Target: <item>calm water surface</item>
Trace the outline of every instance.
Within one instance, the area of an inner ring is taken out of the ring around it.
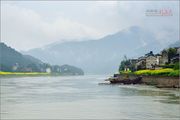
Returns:
[[[30,77],[8,78],[0,78],[1,86],[1,119],[56,119],[117,119],[148,120],[152,119],[161,120],[180,120],[180,102],[179,95],[180,93],[178,89],[158,89],[153,87],[147,86],[129,85],[131,86],[115,85],[98,85],[98,83],[103,82],[107,76],[97,76],[84,76],[62,77]]]

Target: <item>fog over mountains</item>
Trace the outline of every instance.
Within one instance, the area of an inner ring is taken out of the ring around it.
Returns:
[[[122,60],[124,55],[125,55],[129,58],[140,56],[150,51],[152,51],[155,53],[159,52],[170,44],[173,43],[179,40],[170,40],[170,41],[166,43],[162,43],[158,40],[156,38],[154,34],[150,32],[139,27],[134,26],[111,35],[106,36],[100,39],[96,40],[76,41],[60,43],[56,42],[57,43],[50,44],[41,48],[32,49],[22,53],[28,54],[40,59],[45,62],[47,62],[51,64],[56,64],[60,65],[64,64],[68,64],[76,66],[82,68],[86,74],[108,74],[113,73],[117,71],[121,60]]]

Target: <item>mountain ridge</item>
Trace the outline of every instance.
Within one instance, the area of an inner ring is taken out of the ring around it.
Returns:
[[[117,72],[116,71],[124,55],[128,55],[126,56],[131,57],[142,55],[150,51],[154,51],[154,53],[156,53],[168,46],[163,46],[156,38],[154,34],[148,31],[136,26],[134,26],[127,29],[117,32],[117,33],[105,36],[97,40],[74,41],[53,44],[46,47],[33,49],[26,52],[24,53],[26,53],[39,58],[44,61],[57,64],[71,64],[82,68],[87,73],[94,74],[92,73],[105,74]],[[172,40],[175,41],[177,40]]]
[[[1,42],[0,45],[0,71],[9,72],[47,72],[47,69],[52,69],[48,72],[57,73],[63,75],[82,75],[84,74],[83,70],[74,66],[68,65],[60,65],[62,66],[55,65],[51,65],[47,63],[42,62],[41,60],[36,58],[29,55],[24,55],[17,51],[15,49],[8,46],[4,43]]]

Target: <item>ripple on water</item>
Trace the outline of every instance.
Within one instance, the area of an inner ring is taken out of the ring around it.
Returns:
[[[14,118],[19,119],[44,119],[42,118],[51,119],[93,119],[132,119],[136,120],[145,119],[168,119],[179,120],[180,116],[179,99],[179,91],[172,89],[161,89],[150,86],[134,85],[123,85],[99,85],[97,84],[104,81],[105,76],[82,76],[60,77],[29,77],[15,78],[1,79],[1,104],[2,102],[1,111],[1,117],[3,118],[10,119]]]

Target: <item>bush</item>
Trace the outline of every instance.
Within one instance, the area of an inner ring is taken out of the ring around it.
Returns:
[[[169,73],[168,76],[179,76],[180,70],[174,70],[174,71]]]
[[[177,62],[176,64],[175,62],[173,69],[178,70],[179,70],[179,62]]]
[[[131,70],[127,70],[129,71],[119,71],[120,74],[127,74],[132,73]]]

